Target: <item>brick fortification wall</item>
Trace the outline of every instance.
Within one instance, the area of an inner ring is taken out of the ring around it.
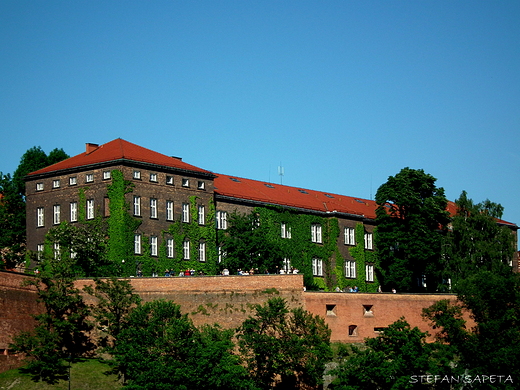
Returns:
[[[16,355],[9,355],[8,347],[12,341],[12,337],[22,331],[29,331],[33,329],[36,323],[32,315],[37,314],[41,311],[41,306],[36,302],[37,297],[36,290],[33,286],[22,286],[22,282],[31,276],[20,274],[0,271],[0,372],[15,368],[20,366],[20,358]]]

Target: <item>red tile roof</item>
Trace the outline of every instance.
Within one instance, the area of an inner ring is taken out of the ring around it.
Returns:
[[[87,144],[87,151],[75,156],[31,173],[28,175],[34,175],[74,168],[118,160],[122,159],[132,161],[153,164],[155,165],[191,171],[202,173],[211,174],[211,172],[186,163],[177,158],[167,156],[124,140],[120,138],[99,146],[92,144]]]
[[[371,219],[375,219],[375,213],[376,205],[375,201],[305,189],[241,178],[232,176],[217,174],[217,178],[214,179],[215,191],[217,195],[233,198],[249,200],[264,203],[291,207],[321,212],[337,212],[361,216]]]

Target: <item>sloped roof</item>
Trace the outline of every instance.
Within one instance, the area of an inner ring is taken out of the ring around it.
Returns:
[[[87,151],[78,155],[28,174],[35,175],[75,168],[118,160],[124,160],[151,164],[169,168],[173,168],[207,174],[211,174],[211,172],[186,163],[177,158],[168,156],[162,154],[118,138],[105,144],[100,145],[88,144]]]
[[[257,202],[291,207],[320,212],[336,212],[354,215],[371,219],[375,219],[375,213],[376,205],[375,201],[341,195],[282,185],[225,175],[218,174],[214,181],[216,195],[232,198],[248,200]]]

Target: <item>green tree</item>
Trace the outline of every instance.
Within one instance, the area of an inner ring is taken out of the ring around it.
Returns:
[[[0,268],[12,269],[24,261],[25,251],[26,226],[25,223],[25,203],[23,197],[18,193],[10,174],[4,175],[0,171]]]
[[[440,344],[427,344],[426,339],[427,333],[420,331],[417,327],[411,328],[403,317],[389,326],[378,337],[366,340],[365,348],[352,347],[352,351],[349,356],[344,357],[338,368],[331,372],[336,377],[331,387],[335,390],[390,390],[413,389],[450,389],[450,383],[427,383],[422,376],[431,375],[453,375],[453,370],[448,364],[452,361],[446,358],[446,351],[448,347]]]
[[[222,269],[227,268],[232,272],[241,269],[245,271],[252,269],[256,269],[261,272],[267,270],[274,273],[278,268],[282,266],[283,255],[278,242],[268,239],[269,235],[267,230],[268,226],[259,223],[258,216],[254,211],[248,214],[242,214],[235,212],[228,216],[228,228],[220,239],[222,246],[222,250],[226,254],[221,264]]]
[[[436,291],[442,282],[441,273],[442,266],[441,259],[441,246],[445,228],[450,220],[446,210],[447,202],[443,189],[435,186],[436,179],[422,170],[404,168],[397,175],[389,177],[387,182],[380,186],[376,194],[376,202],[378,206],[376,210],[377,232],[375,239],[378,261],[378,269],[382,277],[382,284],[387,288],[396,288],[400,291],[424,291],[423,282],[425,277],[427,291]]]
[[[50,256],[42,262],[41,271],[36,278],[29,280],[26,284],[33,285],[37,290],[38,296],[44,307],[44,312],[35,316],[37,323],[35,330],[31,332],[23,332],[14,337],[13,344],[9,347],[25,354],[27,359],[26,371],[32,375],[35,380],[42,380],[52,384],[64,377],[67,368],[64,364],[66,360],[75,360],[92,351],[94,346],[89,337],[92,327],[87,320],[90,311],[83,301],[78,289],[74,287],[74,279],[70,271],[72,263],[70,259],[64,258],[54,258]]]
[[[238,330],[237,334],[240,350],[253,379],[260,389],[269,389],[274,387],[291,389],[306,388],[317,388],[322,382],[322,378],[326,362],[331,358],[330,337],[330,331],[323,319],[300,308],[289,309],[286,301],[281,298],[272,298],[264,305],[255,305],[255,315],[248,318]]]
[[[244,368],[240,364],[238,357],[233,354],[232,331],[222,331],[216,327],[205,327],[200,332],[174,302],[158,300],[149,302],[135,308],[130,314],[127,325],[121,332],[114,354],[119,370],[124,373],[127,384],[125,388],[136,390],[155,389],[252,389],[251,382]]]
[[[452,226],[447,235],[444,251],[445,267],[445,278],[451,278],[454,285],[473,274],[482,270],[486,270],[500,273],[505,272],[511,272],[509,265],[513,258],[515,247],[514,236],[511,229],[498,223],[498,220],[502,217],[503,207],[499,204],[487,200],[481,203],[475,204],[468,196],[464,190],[456,201],[457,211],[452,221]]]

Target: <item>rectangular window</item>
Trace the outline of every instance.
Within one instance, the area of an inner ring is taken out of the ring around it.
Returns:
[[[190,242],[186,240],[183,243],[183,257],[185,260],[189,260],[190,258]]]
[[[58,178],[57,180],[53,180],[53,188],[59,188],[60,186],[60,181]]]
[[[141,200],[140,196],[134,196],[133,199],[133,204],[134,216],[141,216]]]
[[[172,238],[168,238],[166,242],[167,250],[167,257],[169,258],[173,258],[174,256],[174,241]]]
[[[291,262],[289,258],[284,258],[283,260],[282,269],[284,272],[284,273],[288,274],[292,273],[292,271]]]
[[[41,260],[42,258],[42,257],[44,250],[44,244],[38,244],[37,247],[37,260]]]
[[[345,263],[345,277],[348,278],[356,278],[356,262],[351,260],[347,260]]]
[[[322,243],[322,229],[321,225],[317,224],[312,224],[311,227],[311,241],[317,243]]]
[[[150,173],[150,182],[157,182],[157,173]]]
[[[133,178],[137,180],[140,180],[141,178],[141,172],[138,170],[134,170],[133,173]]]
[[[199,261],[201,262],[205,262],[206,260],[206,247],[205,242],[200,242],[199,245]]]
[[[189,187],[189,180],[190,179],[184,178],[182,180],[182,186],[185,187]]]
[[[183,203],[182,206],[182,222],[189,223],[189,204],[185,203]]]
[[[59,259],[61,258],[60,253],[60,244],[56,242],[55,242],[53,246],[54,252],[54,259]]]
[[[137,254],[141,254],[141,235],[139,234],[135,234],[134,237],[134,253]]]
[[[174,185],[174,177],[172,176],[166,176],[166,184],[169,185]]]
[[[44,184],[42,183],[37,183],[36,186],[36,191],[43,191],[44,189]]]
[[[227,228],[227,212],[223,211],[217,211],[216,216],[217,229],[226,230]]]
[[[169,221],[173,221],[174,217],[174,205],[173,201],[166,201],[166,220]]]
[[[78,218],[78,203],[76,202],[71,202],[70,205],[70,222],[77,222]]]
[[[53,224],[58,225],[56,224],[60,224],[61,214],[61,206],[59,205],[54,205],[53,208]]]
[[[150,218],[155,219],[157,218],[157,199],[153,198],[151,198],[150,201]]]
[[[38,207],[37,210],[37,227],[44,227],[44,207]]]
[[[203,205],[199,205],[198,208],[198,224],[200,225],[204,225],[205,223],[205,208]]]
[[[372,243],[373,234],[371,233],[365,233],[364,236],[365,245],[365,249],[372,250],[373,248],[373,241]]]
[[[374,280],[374,266],[370,264],[367,264],[366,267],[366,281],[369,282],[373,282]]]
[[[355,245],[355,230],[354,228],[346,227],[344,229],[344,241],[345,245]]]
[[[285,223],[281,223],[281,237],[284,238],[290,239],[292,235],[292,230],[290,226],[289,226]]]
[[[322,259],[317,258],[313,258],[312,261],[312,265],[313,275],[316,276],[323,276],[323,270],[322,263]]]
[[[157,256],[158,250],[158,240],[157,236],[151,236],[150,239],[150,255],[153,256]]]
[[[198,188],[200,190],[204,190],[205,188],[205,182],[203,181],[198,181],[197,189]]]
[[[89,219],[94,219],[94,199],[88,199],[86,205],[87,209],[86,218]]]
[[[69,180],[69,185],[72,186],[77,185],[77,178],[75,175],[74,177],[70,177]]]
[[[87,183],[95,181],[94,180],[94,175],[92,174],[86,174],[86,181]]]
[[[106,180],[110,179],[111,177],[111,171],[104,171],[103,174],[103,179]]]

